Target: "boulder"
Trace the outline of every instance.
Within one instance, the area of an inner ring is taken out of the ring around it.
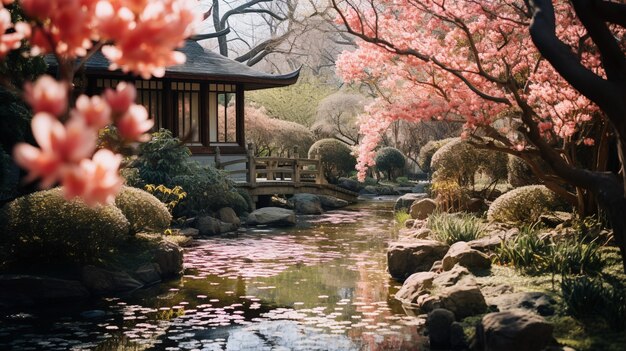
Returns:
[[[82,282],[89,290],[98,295],[132,291],[141,288],[144,284],[129,275],[128,273],[121,271],[112,271],[90,265],[82,267]]]
[[[517,309],[523,309],[537,314],[543,316],[549,316],[554,314],[556,301],[551,297],[544,293],[540,292],[521,292],[517,293],[510,293],[497,295],[486,298],[488,305],[497,308],[498,311],[507,311]]]
[[[205,236],[217,235],[221,233],[221,229],[220,226],[221,222],[217,219],[210,216],[205,216],[197,217],[195,224],[196,229],[198,229],[200,235]]]
[[[415,220],[413,219],[407,219],[403,224],[405,228],[413,228],[413,227],[415,224]]]
[[[445,349],[446,350],[451,348],[451,335],[450,328],[455,319],[454,313],[445,309],[435,309],[429,313],[426,322],[426,326],[428,330],[428,334],[430,345],[430,349],[435,350]]]
[[[453,268],[457,264],[467,268],[471,271],[489,269],[491,266],[491,261],[487,255],[477,250],[473,249],[465,242],[457,242],[452,245],[442,260],[442,270],[447,271]]]
[[[558,211],[554,211],[549,213],[543,214],[539,217],[539,221],[543,224],[549,227],[553,228],[563,224],[564,226],[572,223],[573,218],[573,214],[568,212]]]
[[[228,233],[237,231],[238,227],[239,226],[234,223],[228,223],[220,221],[219,222],[219,230],[221,234],[224,233]]]
[[[402,302],[403,304],[419,308],[423,311],[429,312],[437,308],[444,308],[450,310],[459,319],[482,313],[486,310],[487,306],[484,298],[479,288],[473,275],[465,268],[457,265],[451,270],[443,273],[427,272],[416,273],[410,276],[404,283],[400,290],[396,293],[395,298]]]
[[[134,271],[133,276],[139,281],[146,285],[151,285],[157,283],[161,281],[161,277],[159,273],[159,265],[153,262],[151,262],[143,265]]]
[[[282,226],[292,226],[296,224],[296,219],[294,211],[282,208],[276,207],[264,207],[266,208],[261,208],[254,211],[248,216],[247,223],[249,225],[259,225]]]
[[[159,266],[158,272],[162,279],[163,278],[180,275],[183,270],[183,249],[176,244],[168,241],[162,241],[159,245],[153,252],[153,262]]]
[[[357,180],[342,177],[341,179],[340,177],[337,185],[343,188],[354,192],[358,192],[361,190],[362,186]]]
[[[472,248],[484,252],[493,251],[500,246],[503,241],[507,241],[512,239],[519,234],[519,229],[515,228],[505,230],[498,230],[490,232],[489,234],[480,238],[468,242],[468,245]]]
[[[433,199],[425,198],[420,200],[416,201],[411,205],[410,210],[411,217],[415,219],[423,220],[425,219],[436,210],[436,203]]]
[[[317,195],[304,193],[293,195],[287,202],[288,207],[294,209],[296,213],[306,215],[319,214],[323,213],[322,203],[320,199]]]
[[[416,200],[420,200],[425,198],[428,196],[424,193],[409,193],[401,196],[397,199],[394,205],[394,212],[398,212],[403,211],[408,212],[411,206]]]
[[[79,300],[87,299],[90,295],[88,290],[78,281],[58,279],[43,276],[21,275],[0,275],[0,307],[14,307],[63,302],[75,302]]]
[[[345,207],[349,205],[349,202],[332,196],[321,195],[317,195],[321,203],[322,208],[325,210],[330,210],[337,209]]]
[[[471,349],[475,350],[494,351],[498,350],[517,351],[542,351],[555,342],[552,336],[553,327],[541,317],[531,313],[520,311],[507,311],[487,314],[483,317],[481,322],[476,327],[476,336]]]
[[[200,232],[198,229],[189,227],[189,228],[180,229],[179,234],[187,237],[196,237],[198,236]]]
[[[228,207],[223,207],[217,213],[218,217],[222,222],[234,224],[238,227],[241,223],[240,219],[232,208]]]
[[[412,241],[402,241],[390,243],[387,253],[388,268],[390,275],[396,279],[402,280],[415,272],[428,271],[435,261],[442,259],[449,247],[448,245],[437,241],[429,240],[416,240]]]

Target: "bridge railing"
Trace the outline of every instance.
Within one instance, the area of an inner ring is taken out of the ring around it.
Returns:
[[[254,157],[254,146],[249,143],[246,157],[238,159],[222,162],[219,147],[216,148],[215,161],[216,168],[227,171],[230,175],[236,178],[245,174],[245,179],[248,184],[253,185],[259,182],[270,181],[280,181],[296,183],[326,184],[321,161],[317,155],[315,159],[303,158],[299,158],[298,150],[295,146],[291,157]],[[235,166],[245,164],[245,170]],[[236,169],[229,169],[231,167]]]

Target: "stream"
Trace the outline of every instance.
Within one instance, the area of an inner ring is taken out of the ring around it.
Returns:
[[[331,211],[319,216],[299,216],[297,227],[285,229],[256,228],[240,234],[196,240],[193,246],[185,249],[185,274],[180,279],[139,291],[129,296],[105,299],[95,303],[66,307],[53,306],[4,315],[0,319],[0,350],[301,350],[421,350],[424,339],[417,333],[419,320],[408,315],[393,296],[401,285],[391,279],[386,271],[386,246],[393,237],[393,199],[363,201],[344,210]]]

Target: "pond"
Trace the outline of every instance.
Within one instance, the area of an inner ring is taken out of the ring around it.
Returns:
[[[364,201],[345,210],[332,211],[319,216],[301,216],[297,227],[288,229],[250,229],[245,233],[199,240],[185,252],[185,275],[180,279],[139,291],[129,296],[105,299],[96,303],[67,307],[52,306],[34,311],[20,311],[3,316],[0,322],[0,349],[28,350],[336,350],[419,350],[424,341],[417,331],[419,320],[406,314],[402,307],[392,296],[401,286],[386,274],[386,243],[393,239],[393,202],[389,201]]]

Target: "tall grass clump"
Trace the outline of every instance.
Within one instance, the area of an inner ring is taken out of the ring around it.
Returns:
[[[484,225],[480,219],[470,214],[464,213],[452,214],[444,213],[434,213],[429,216],[427,221],[427,225],[431,230],[435,239],[450,245],[457,242],[462,241],[468,242],[476,239],[482,236],[485,229]]]
[[[406,210],[402,210],[394,213],[394,216],[397,228],[401,228],[405,225],[404,224],[408,219],[412,219],[411,215]]]
[[[575,277],[563,277],[561,284],[561,292],[568,311],[571,315],[579,319],[588,319],[599,317],[603,319],[608,325],[612,329],[616,331],[623,331],[626,326],[625,320],[626,312],[626,292],[622,286],[607,284],[598,278],[590,278],[586,276],[577,276]]]

